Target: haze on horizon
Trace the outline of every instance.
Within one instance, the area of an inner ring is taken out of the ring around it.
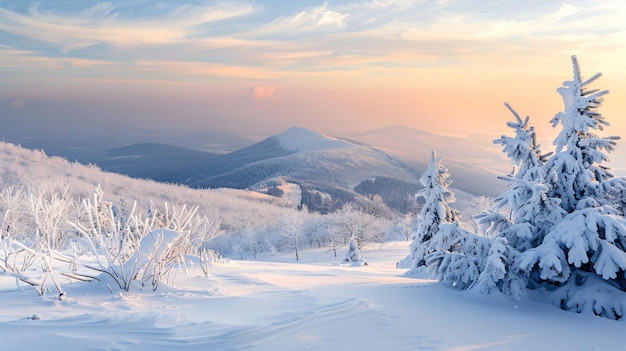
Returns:
[[[496,137],[509,131],[505,124],[512,117],[503,105],[506,100],[522,115],[530,115],[539,132],[554,134],[548,122],[563,106],[556,89],[571,76],[570,55],[577,54],[585,77],[600,71],[604,75],[593,87],[611,90],[601,111],[612,125],[604,134],[626,136],[626,120],[622,118],[626,103],[626,6],[620,1],[500,1],[496,3],[477,1],[357,0],[288,2],[276,0],[208,1],[69,1],[40,2],[0,0],[0,123],[3,129],[35,134],[55,131],[111,133],[124,128],[218,130],[250,135],[270,135],[296,125],[331,134],[345,135],[390,125],[400,125],[442,134],[466,135],[480,133]]]

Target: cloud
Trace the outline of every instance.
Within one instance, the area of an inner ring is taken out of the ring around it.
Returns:
[[[163,14],[148,13],[142,17],[124,17],[124,9],[115,7],[109,3],[100,3],[88,9],[77,15],[69,15],[58,9],[54,12],[42,10],[40,3],[35,3],[28,9],[27,13],[20,13],[0,7],[0,31],[43,42],[58,44],[63,48],[71,48],[90,44],[94,42],[103,42],[111,44],[133,45],[160,44],[176,42],[197,35],[195,27],[206,24],[247,15],[257,10],[254,4],[224,3],[203,6],[181,5]],[[126,9],[128,13],[134,13],[133,9]]]
[[[251,88],[250,88],[249,92],[247,96],[248,98],[256,100],[265,99],[269,98],[274,94],[276,90],[276,86],[255,86]]]
[[[327,31],[340,30],[346,28],[346,20],[349,15],[348,13],[343,13],[329,9],[327,1],[323,5],[304,9],[294,14],[287,16],[282,16],[277,18],[267,25],[256,30],[256,33],[261,35],[272,34],[277,34],[288,35],[306,32]]]
[[[537,0],[524,1],[504,0],[493,5],[477,1],[370,0],[318,1],[315,7],[309,2],[288,2],[261,0],[227,0],[165,2],[157,0],[125,1],[102,0],[85,2],[70,0],[26,2],[15,6],[0,3],[0,36],[7,39],[0,47],[0,79],[28,82],[45,80],[63,83],[72,80],[96,81],[121,79],[140,82],[170,81],[174,84],[208,84],[233,82],[241,98],[241,81],[273,82],[330,85],[345,84],[356,86],[364,80],[385,83],[416,80],[425,68],[451,67],[458,68],[506,67],[493,63],[508,62],[508,66],[527,67],[529,61],[572,54],[597,57],[612,55],[616,70],[623,67],[625,31],[623,24],[626,8],[610,1],[599,1],[586,6],[574,0],[575,6]],[[252,92],[248,95],[256,99],[273,95],[273,91]]]

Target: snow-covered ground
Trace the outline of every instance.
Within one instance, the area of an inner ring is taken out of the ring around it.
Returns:
[[[430,280],[403,277],[405,270],[396,268],[395,263],[408,253],[408,243],[398,242],[363,249],[368,266],[356,267],[338,264],[345,255],[345,250],[339,251],[337,259],[329,249],[302,251],[300,262],[293,262],[293,254],[261,257],[254,261],[223,261],[212,265],[210,277],[204,277],[199,266],[191,267],[188,276],[181,271],[172,287],[161,284],[156,292],[137,290],[111,293],[99,283],[65,283],[67,298],[58,302],[54,293],[42,298],[30,287],[22,286],[23,292],[17,289],[14,279],[0,274],[0,350],[350,350],[626,350],[622,337],[626,329],[624,322],[565,312],[545,304],[526,301],[517,302],[505,296],[477,295],[456,291]]]

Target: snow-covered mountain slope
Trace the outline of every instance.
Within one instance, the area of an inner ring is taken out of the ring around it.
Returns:
[[[281,146],[286,149],[291,151],[302,152],[349,148],[356,147],[355,145],[347,141],[331,137],[300,127],[293,127],[273,137],[278,140]]]

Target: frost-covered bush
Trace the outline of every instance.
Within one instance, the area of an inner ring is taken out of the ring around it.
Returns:
[[[64,294],[59,280],[62,273],[55,270],[52,262],[58,260],[60,256],[57,251],[66,247],[70,241],[76,240],[76,233],[71,227],[68,221],[76,216],[76,204],[68,185],[61,183],[44,182],[33,185],[28,188],[8,186],[0,194],[0,214],[2,218],[2,234],[0,238],[0,271],[12,276],[18,280],[35,287],[40,294],[44,293],[51,284],[61,298]]]
[[[174,266],[185,267],[184,255],[191,253],[201,255],[206,241],[218,234],[216,223],[205,218],[197,219],[197,208],[184,205],[180,207],[166,205],[159,211],[152,202],[144,215],[136,213],[136,203],[129,209],[123,200],[115,204],[104,200],[102,190],[97,188],[92,199],[84,199],[80,221],[70,223],[81,233],[93,252],[97,266],[85,266],[110,276],[119,288],[128,291],[134,283],[144,286],[150,284],[155,291],[160,282],[166,279],[173,270]],[[104,261],[99,260],[102,253]]]
[[[339,210],[325,216],[326,222],[326,228],[331,245],[334,251],[335,257],[337,257],[337,247],[348,245],[351,239],[355,238],[360,249],[373,242],[382,242],[386,237],[391,226],[391,222],[385,218],[379,217],[355,207],[350,204],[346,204]]]
[[[219,223],[197,215],[197,206],[165,206],[158,208],[151,203],[144,214],[140,212],[136,203],[129,207],[122,198],[116,203],[105,200],[103,190],[98,186],[92,197],[83,199],[73,196],[69,185],[61,183],[42,182],[28,187],[7,187],[0,192],[0,215],[1,221],[0,252],[0,272],[32,286],[42,295],[51,290],[57,291],[60,297],[65,296],[61,285],[69,280],[91,281],[103,279],[114,283],[109,289],[117,288],[129,290],[132,285],[150,285],[155,290],[160,281],[171,281],[174,266],[184,269],[183,254],[201,254],[207,241],[220,234]]]

